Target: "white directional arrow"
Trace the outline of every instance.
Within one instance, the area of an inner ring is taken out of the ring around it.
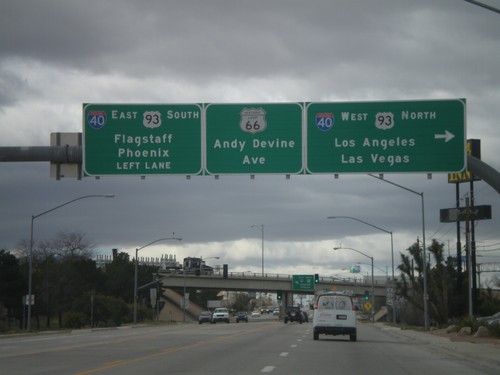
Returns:
[[[446,143],[455,137],[455,135],[450,132],[446,130],[444,134],[435,134],[435,139],[444,139]]]

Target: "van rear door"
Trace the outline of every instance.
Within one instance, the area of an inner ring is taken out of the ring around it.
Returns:
[[[317,304],[317,308],[315,315],[316,324],[323,326],[342,326],[346,324],[352,325],[352,323],[355,319],[355,312],[353,309],[351,298],[349,296],[335,295],[324,295],[319,297]]]

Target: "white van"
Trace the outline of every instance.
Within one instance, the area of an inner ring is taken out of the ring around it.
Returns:
[[[314,340],[319,340],[319,334],[334,335],[349,335],[351,341],[356,341],[357,337],[356,318],[355,306],[350,296],[342,293],[332,292],[334,293],[326,293],[317,295],[313,321],[313,336]]]

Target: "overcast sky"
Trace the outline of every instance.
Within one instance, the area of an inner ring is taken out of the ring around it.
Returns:
[[[82,132],[82,103],[248,103],[431,100],[465,98],[467,102],[467,138],[481,139],[482,160],[500,171],[500,131],[500,15],[462,0],[362,0],[172,1],[91,1],[46,1],[0,0],[0,146],[49,146],[52,132]],[[313,175],[258,175],[252,180],[249,175],[193,176],[189,180],[184,176],[128,176],[51,180],[48,163],[35,163],[0,163],[0,249],[12,250],[30,235],[30,218],[77,197],[92,194],[115,194],[114,199],[88,198],[35,219],[34,240],[49,240],[59,232],[80,231],[106,255],[115,247],[132,255],[135,249],[162,237],[181,236],[182,242],[168,241],[142,249],[141,256],[175,255],[179,261],[185,256],[220,257],[207,264],[228,264],[230,271],[262,272],[261,224],[264,228],[264,269],[268,273],[350,275],[342,269],[369,259],[349,250],[333,252],[335,246],[351,247],[374,257],[376,266],[391,273],[390,235],[351,219],[327,220],[328,216],[352,216],[394,233],[394,262],[399,265],[399,255],[422,236],[421,197],[365,174]],[[384,174],[384,178],[424,194],[426,242],[437,239],[456,255],[456,225],[439,222],[439,209],[455,207],[455,185],[448,184],[446,174],[397,174]],[[499,193],[482,181],[475,185],[475,204],[493,206],[493,220],[476,222],[476,238],[480,263],[500,261]],[[469,184],[460,184],[461,205],[465,205]],[[500,0],[487,0],[490,5],[500,8]]]

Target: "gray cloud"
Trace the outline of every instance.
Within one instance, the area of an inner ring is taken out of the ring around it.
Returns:
[[[0,146],[26,145],[48,145],[50,132],[80,132],[82,103],[152,103],[346,101],[467,98],[467,137],[482,139],[482,159],[499,170],[498,147],[499,90],[500,32],[498,15],[461,1],[309,1],[87,1],[83,2],[5,0],[0,7]],[[221,176],[219,180],[205,176],[148,177],[144,182],[138,177],[107,177],[57,181],[49,179],[49,166],[43,163],[1,163],[0,168],[0,204],[5,213],[0,228],[1,248],[10,249],[29,234],[30,216],[86,194],[117,194],[113,200],[88,200],[36,220],[36,238],[45,239],[62,230],[79,229],[105,250],[114,247],[130,249],[174,231],[184,238],[177,252],[187,255],[224,253],[225,261],[249,267],[259,263],[259,231],[249,226],[265,224],[270,266],[296,271],[301,267],[327,267],[325,251],[340,242],[373,250],[382,264],[387,264],[387,235],[349,221],[326,220],[330,215],[353,216],[395,232],[397,250],[403,251],[422,234],[419,197],[365,175],[317,176],[256,176]],[[427,239],[436,238],[454,248],[454,226],[439,223],[439,209],[455,206],[454,188],[441,173],[428,180],[425,175],[387,174],[386,178],[425,194]],[[478,242],[499,243],[497,219],[477,223]],[[500,203],[497,194],[483,182],[476,183],[477,204],[492,204],[495,213]],[[461,186],[461,199],[467,193],[465,184]]]

